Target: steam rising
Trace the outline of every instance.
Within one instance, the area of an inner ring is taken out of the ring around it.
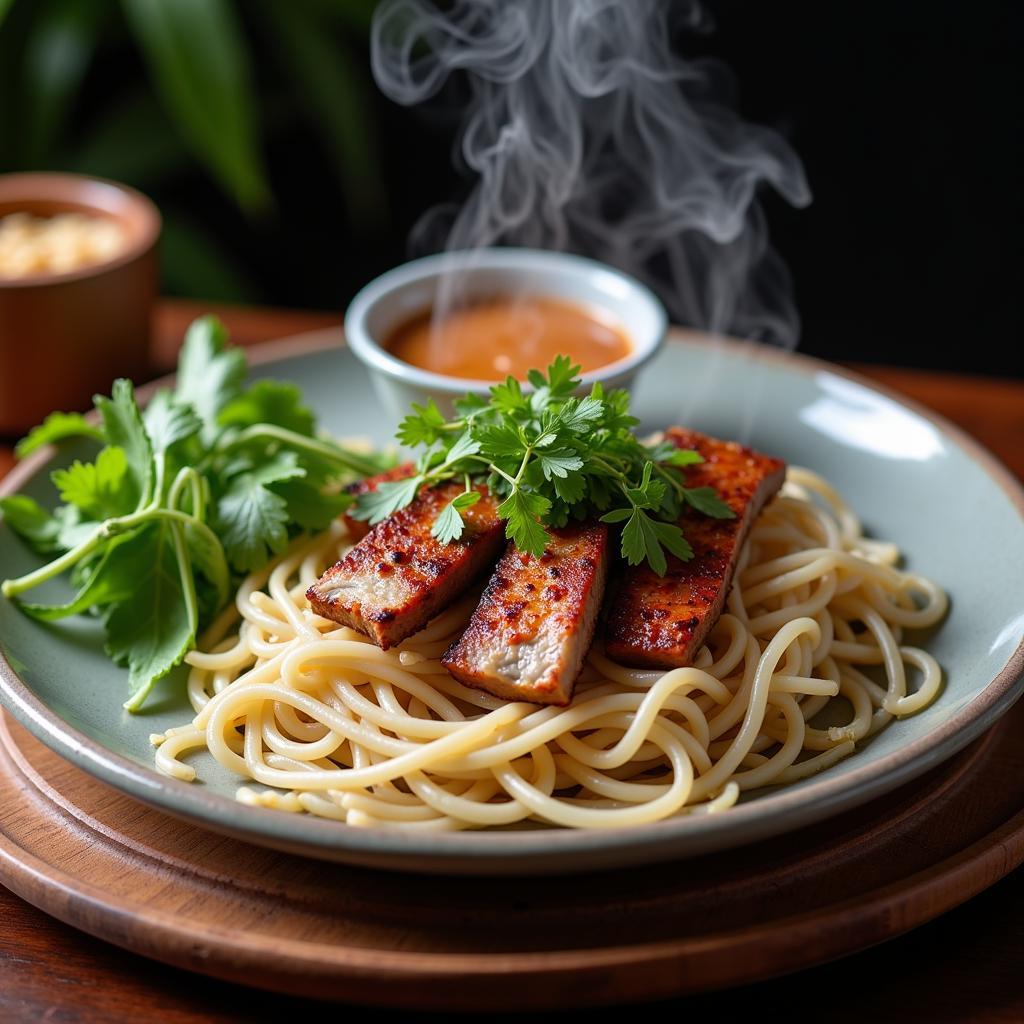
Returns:
[[[454,72],[463,72],[472,92],[461,135],[461,157],[478,178],[468,200],[454,212],[446,206],[429,212],[413,233],[417,249],[468,249],[501,243],[573,251],[606,261],[650,283],[676,321],[698,328],[795,346],[800,331],[785,267],[770,246],[756,191],[766,183],[796,207],[809,203],[810,195],[798,157],[775,131],[745,122],[723,100],[730,87],[727,73],[715,62],[683,59],[670,47],[670,14],[682,27],[700,28],[703,15],[695,0],[458,0],[444,13],[426,0],[385,0],[376,11],[372,39],[373,72],[383,92],[399,103],[412,106],[437,94]]]

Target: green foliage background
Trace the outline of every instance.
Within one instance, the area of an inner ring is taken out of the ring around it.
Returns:
[[[112,178],[138,187],[157,201],[165,217],[162,257],[165,291],[200,298],[342,306],[349,290],[367,276],[375,254],[386,263],[379,237],[389,224],[381,178],[376,116],[382,105],[369,72],[368,35],[375,0],[0,0],[0,170],[65,170]]]

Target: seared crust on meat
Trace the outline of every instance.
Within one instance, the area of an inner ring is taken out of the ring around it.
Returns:
[[[401,464],[383,472],[352,483],[345,488],[346,493],[356,498],[364,494],[375,490],[379,484],[401,480],[413,475],[415,468],[414,464],[410,462]],[[354,541],[358,541],[370,531],[370,525],[364,521],[355,519],[344,513],[343,518],[349,534]]]
[[[569,704],[576,679],[590,645],[605,586],[608,556],[608,531],[603,524],[550,529],[551,542],[540,558],[521,552],[510,544],[496,567],[465,632],[442,657],[442,663],[458,681],[504,699],[556,705]]]
[[[421,492],[411,504],[375,526],[306,592],[314,612],[363,632],[385,650],[416,632],[495,563],[504,541],[504,525],[497,515],[497,503],[482,484],[476,488],[483,496],[475,505],[461,511],[465,525],[461,539],[444,545],[431,535],[432,524],[446,504],[464,490],[462,483],[450,482]]]
[[[695,556],[685,563],[669,555],[666,576],[658,577],[646,563],[626,568],[609,608],[605,629],[605,649],[609,658],[624,665],[649,668],[669,668],[689,665],[720,614],[730,587],[738,555],[750,526],[766,501],[779,489],[785,477],[785,463],[734,442],[723,441],[673,426],[665,434],[678,448],[696,449],[706,461],[687,468],[686,483],[688,487],[712,486],[736,513],[736,519],[714,519],[688,509],[679,522]]]

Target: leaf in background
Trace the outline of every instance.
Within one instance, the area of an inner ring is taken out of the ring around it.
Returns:
[[[128,22],[147,59],[156,87],[190,146],[242,209],[251,213],[267,208],[270,198],[257,139],[252,83],[245,42],[230,3],[222,0],[121,0]]]
[[[114,382],[111,398],[95,396],[94,401],[102,419],[105,435],[109,443],[123,449],[126,457],[129,477],[134,481],[136,500],[141,495],[149,496],[153,468],[152,449],[134,394],[132,383],[128,379],[120,378]]]
[[[146,86],[140,86],[141,91],[111,98],[101,111],[86,136],[68,158],[68,168],[79,173],[102,176],[127,183],[144,189],[179,174],[191,164],[191,154],[180,142],[166,113]]]
[[[365,114],[372,107],[363,60],[354,60],[337,35],[332,38],[321,19],[299,4],[282,4],[277,0],[265,0],[259,5],[272,36],[273,50],[302,91],[303,108],[312,128],[320,134],[331,158],[345,197],[348,215],[357,227],[376,224],[384,207],[372,121]]]
[[[163,228],[160,241],[160,257],[165,291],[180,296],[239,303],[257,300],[258,294],[233,257],[228,253],[219,237],[175,211],[165,209]]]
[[[102,430],[95,424],[88,421],[79,413],[54,412],[47,416],[43,423],[32,429],[28,435],[20,440],[15,449],[18,457],[22,458],[47,444],[55,443],[68,438],[79,436],[86,436],[102,442],[105,438]]]
[[[224,426],[249,426],[255,423],[269,423],[306,436],[313,436],[315,423],[314,414],[303,403],[300,389],[292,383],[273,380],[260,380],[253,383],[247,390],[227,404],[219,413],[218,420]]]
[[[13,2],[13,0],[0,0],[0,23],[1,25],[7,13]]]
[[[239,348],[226,348],[228,334],[222,323],[214,316],[208,315],[195,320],[188,329],[179,358],[175,397],[181,403],[191,405],[202,421],[204,436],[207,440],[218,431],[217,417],[221,410],[238,395],[246,372],[245,353]]]
[[[132,597],[113,606],[106,620],[106,652],[118,664],[128,667],[130,698],[126,705],[135,710],[140,706],[155,682],[174,668],[194,644],[196,624],[191,614],[182,583],[182,571],[173,542],[173,527],[163,520],[142,530],[117,549],[118,559],[134,567]]]
[[[83,3],[79,0],[57,0],[42,6],[25,46],[25,75],[27,90],[26,136],[24,142],[26,163],[31,166],[44,165],[49,150],[64,124],[95,51],[101,26],[110,9],[107,2]]]

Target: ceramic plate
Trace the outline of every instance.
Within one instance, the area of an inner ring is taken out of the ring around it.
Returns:
[[[850,500],[871,533],[899,543],[910,566],[937,580],[952,595],[949,619],[925,642],[945,670],[945,686],[934,704],[914,717],[894,723],[848,759],[817,776],[786,788],[762,792],[720,815],[686,817],[619,831],[532,830],[407,835],[240,805],[232,798],[240,781],[204,754],[195,760],[201,783],[175,782],[155,772],[148,736],[191,718],[179,677],[162,684],[142,715],[123,712],[126,678],[103,656],[101,630],[87,617],[48,626],[31,621],[0,600],[0,684],[4,703],[35,735],[80,767],[118,788],[174,814],[254,842],[328,859],[392,868],[448,873],[529,873],[578,871],[684,857],[741,845],[836,815],[913,779],[962,748],[1004,712],[1020,694],[1024,664],[1024,494],[1018,483],[986,452],[952,426],[846,373],[814,360],[677,332],[639,381],[633,405],[649,429],[680,421],[718,436],[737,438],[823,474]],[[319,335],[261,355],[253,374],[298,382],[326,428],[339,435],[364,435],[385,444],[392,434],[362,368],[332,335]],[[45,503],[54,501],[48,473],[57,462],[52,453],[41,453],[8,476],[3,491],[26,490]],[[0,524],[0,566],[7,577],[27,572],[37,560]],[[60,453],[60,462],[87,455],[85,446]]]

